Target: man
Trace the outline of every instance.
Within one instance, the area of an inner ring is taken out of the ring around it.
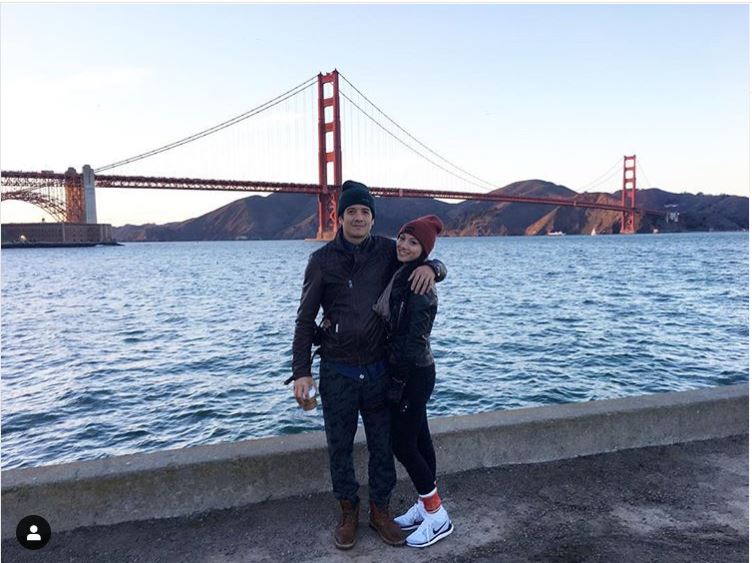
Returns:
[[[397,481],[391,446],[389,406],[386,399],[388,382],[384,326],[372,308],[400,264],[397,259],[395,240],[371,234],[375,218],[374,200],[365,184],[347,180],[343,185],[337,211],[340,227],[334,240],[311,254],[306,270],[300,304],[297,315],[293,345],[293,373],[295,397],[301,405],[313,383],[311,372],[311,348],[316,328],[315,320],[321,306],[327,323],[322,335],[319,391],[322,403],[334,494],[341,504],[342,516],[335,530],[335,546],[340,549],[349,549],[355,545],[359,510],[358,483],[355,477],[353,458],[353,444],[360,412],[367,438],[370,507],[369,524],[389,545],[404,545],[404,537],[389,512],[390,496]],[[416,269],[411,278],[411,289],[417,293],[425,293],[435,280],[444,278],[447,272],[440,261],[432,261]]]

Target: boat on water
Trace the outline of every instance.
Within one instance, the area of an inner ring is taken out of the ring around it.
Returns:
[[[561,231],[551,231],[546,234],[549,236],[563,236],[566,234]]]
[[[598,234],[595,227],[594,226],[590,234],[592,236],[596,236]]]

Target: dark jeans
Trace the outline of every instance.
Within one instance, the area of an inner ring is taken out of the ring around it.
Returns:
[[[402,403],[392,408],[392,438],[394,454],[405,468],[419,494],[424,495],[429,493],[435,488],[436,472],[436,460],[427,420],[426,407],[435,385],[435,365],[424,367],[414,367],[411,371],[410,376],[404,390]]]
[[[366,374],[363,380],[350,378],[339,374],[329,362],[321,360],[319,388],[323,410],[333,489],[336,498],[357,503],[359,484],[355,476],[353,457],[353,444],[360,412],[365,430],[369,455],[368,467],[370,500],[382,507],[388,505],[390,497],[396,483],[396,474],[391,444],[390,427],[390,413],[386,398],[387,372],[373,378]]]

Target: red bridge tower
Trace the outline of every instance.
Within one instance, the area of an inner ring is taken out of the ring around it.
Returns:
[[[624,156],[622,197],[621,202],[623,207],[627,207],[627,199],[630,200],[629,206],[629,211],[622,211],[621,234],[634,234],[636,231],[636,200],[637,196],[636,179],[636,155],[631,156]]]
[[[330,240],[334,238],[338,227],[337,212],[338,197],[342,184],[341,132],[340,121],[339,72],[335,70],[329,74],[318,74],[319,120],[318,136],[319,142],[319,179],[318,212],[319,222],[316,240]],[[325,84],[332,84],[332,96],[324,97]],[[333,188],[329,183],[329,162],[333,165]],[[331,150],[327,148],[327,140],[331,140],[330,146]],[[332,108],[330,112],[325,111],[330,107]]]

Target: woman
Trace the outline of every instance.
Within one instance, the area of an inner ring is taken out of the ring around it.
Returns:
[[[426,406],[435,385],[435,368],[429,339],[439,300],[435,288],[423,295],[414,294],[410,289],[408,279],[411,273],[427,259],[443,226],[438,216],[430,215],[410,221],[399,230],[397,241],[397,257],[402,264],[373,308],[387,323],[388,355],[390,370],[389,400],[392,406],[392,442],[395,456],[405,468],[418,492],[418,500],[406,513],[394,519],[403,531],[413,531],[406,539],[407,546],[426,547],[453,533],[453,525],[440,499],[436,485],[436,459],[427,421]]]

